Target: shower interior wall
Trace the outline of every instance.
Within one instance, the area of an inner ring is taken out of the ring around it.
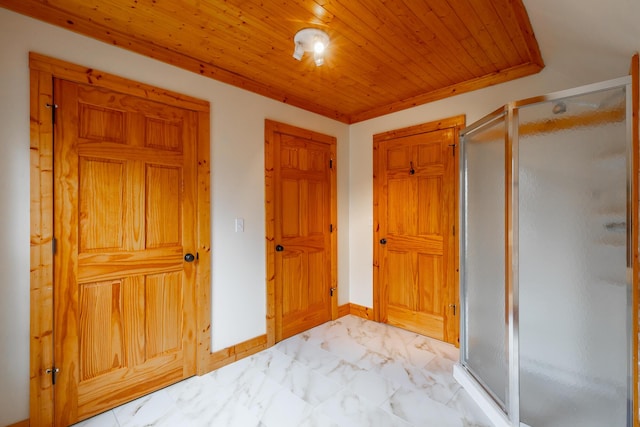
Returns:
[[[625,424],[630,353],[628,326],[630,288],[627,279],[627,123],[625,119],[625,91],[620,88],[568,98],[563,112],[554,118],[549,112],[557,103],[548,102],[526,106],[519,111],[518,172],[518,235],[520,410],[521,421],[533,426],[554,425],[600,425],[618,417],[618,425]],[[587,119],[581,125],[564,127],[562,123]],[[548,124],[556,122],[556,127],[550,130]],[[597,421],[605,413],[608,418]]]

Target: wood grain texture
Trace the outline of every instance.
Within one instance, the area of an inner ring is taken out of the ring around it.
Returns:
[[[269,347],[268,340],[266,335],[261,335],[256,337],[210,354],[208,358],[208,363],[206,369],[207,372],[220,368],[236,361],[252,355]]]
[[[337,310],[338,314],[336,318],[338,318],[343,317],[349,314],[350,314],[350,304],[348,303],[346,304],[345,304],[338,306]]]
[[[204,2],[177,0],[162,2],[124,2],[117,0],[63,0],[55,2],[43,2],[39,0],[0,0],[0,6],[159,60],[346,123],[353,123],[539,72],[544,64],[522,0],[437,0],[426,2],[399,0],[381,2],[334,0],[319,3],[313,0],[260,1],[256,0],[215,0]],[[331,40],[323,66],[317,68],[307,53],[300,62],[293,59],[293,36],[303,27],[321,28],[329,33]]]
[[[448,289],[448,304],[454,304],[455,307],[453,311],[449,305],[445,311],[444,334],[448,342],[458,347],[460,346],[460,330],[461,324],[459,314],[461,310],[460,299],[460,276],[459,272],[460,266],[460,226],[459,222],[460,218],[459,211],[460,189],[459,174],[460,160],[459,151],[460,131],[466,124],[465,118],[460,116],[460,121],[452,129],[456,146],[452,149],[456,151],[453,161],[448,164],[451,170],[445,171],[445,175],[453,176],[454,184],[445,195],[445,205],[455,205],[455,212],[453,220],[454,233],[453,244],[447,247],[448,251],[444,256],[454,264],[449,264],[449,268],[445,268],[445,282],[451,284]]]
[[[197,137],[198,141],[197,152],[198,163],[197,168],[197,210],[198,214],[196,227],[197,253],[199,257],[196,275],[197,329],[198,348],[197,353],[197,375],[202,375],[208,371],[208,360],[211,356],[211,322],[212,316],[211,307],[211,214],[210,140],[210,114],[208,110],[198,112],[198,121]]]
[[[276,306],[276,340],[281,340],[323,323],[331,318],[332,298],[330,294],[330,213],[330,154],[331,146],[282,132],[276,136],[275,165],[276,210],[275,231],[276,244],[284,246],[284,251],[276,253]]]
[[[56,363],[60,369],[55,396],[55,423],[61,425],[76,422],[196,373],[195,265],[181,260],[183,254],[196,248],[196,151],[195,114],[189,110],[89,85],[56,79],[54,83],[55,102],[58,106],[54,136],[55,207],[54,226],[61,248],[55,259],[55,292],[66,297],[55,299]],[[149,132],[150,117],[154,123],[175,123],[156,142],[157,132]],[[174,256],[167,269],[165,251]],[[162,156],[166,150],[176,155]]]
[[[53,185],[52,164],[53,156],[51,111],[45,104],[52,104],[53,82],[54,77],[110,89],[133,96],[148,95],[147,99],[163,103],[172,102],[193,112],[198,124],[182,130],[197,140],[190,155],[198,161],[193,170],[193,185],[184,189],[202,213],[195,222],[199,255],[198,267],[187,274],[196,277],[196,292],[198,296],[210,294],[209,143],[209,106],[206,102],[36,54],[30,53],[31,84],[31,264],[31,338],[30,425],[53,425],[53,397],[50,376],[43,371],[53,365],[53,308],[52,289]],[[80,393],[81,398],[108,407],[113,406],[113,399],[107,385],[90,372],[109,370],[116,373],[122,361],[138,363],[146,358],[144,346],[144,307],[138,303],[144,300],[144,284],[137,275],[145,262],[130,249],[120,258],[129,278],[119,282],[113,282],[116,272],[86,273],[92,269],[79,269],[87,280],[107,280],[108,287],[93,293],[97,306],[95,313],[84,312],[85,322],[97,324],[112,339],[96,344],[109,346],[113,359],[97,358],[87,365],[91,384]],[[209,350],[210,298],[192,299],[183,302],[186,310],[197,314],[198,323],[189,321],[185,328],[190,336],[198,336],[198,358],[196,363],[196,347],[192,348],[188,364],[176,364],[173,356],[162,355],[147,372],[142,370],[134,375],[159,387],[167,385],[186,372],[207,371],[206,363],[212,356]],[[119,122],[112,110],[89,108],[87,122],[79,121],[82,149],[87,160],[105,156],[110,160],[90,164],[87,190],[98,189],[91,179],[113,175],[111,163],[119,161],[117,144],[122,144],[120,133],[113,130]],[[184,152],[176,146],[159,137],[158,126],[164,126],[163,135],[171,135],[174,123],[163,121],[159,124],[155,113],[147,129],[157,143],[147,144],[147,148],[160,149],[174,154],[157,156],[160,164],[173,165]],[[99,265],[102,254],[95,253],[99,246],[115,246],[89,236],[87,251],[77,258],[89,264]],[[163,260],[162,274],[175,272],[182,255],[164,247],[155,249]],[[133,249],[140,249],[146,242],[139,237],[142,222],[136,214],[137,220],[123,220],[126,228],[139,236],[123,241]],[[106,217],[116,215],[113,210],[99,211],[88,201],[84,216],[93,215],[92,221],[105,224]],[[91,141],[102,137],[115,147],[104,149],[92,148]],[[119,338],[123,333],[130,337],[133,344],[123,352],[118,346]],[[144,392],[136,386],[119,390],[134,397]],[[181,345],[173,339],[160,344],[164,348]],[[145,152],[143,138],[139,140],[138,156]],[[94,118],[96,111],[106,117],[102,123]],[[155,323],[161,326],[176,323],[165,319]],[[144,176],[144,169],[137,169],[133,176]],[[139,302],[135,304],[122,304],[123,300]],[[135,196],[144,202],[143,192]],[[161,233],[159,241],[165,240],[166,233]],[[124,192],[133,193],[125,186]],[[120,328],[124,322],[129,326]],[[104,322],[107,316],[112,321]]]
[[[639,200],[640,194],[640,122],[639,118],[640,108],[640,57],[637,52],[631,59],[630,73],[632,78],[632,145],[633,149],[632,166],[632,187],[634,191],[632,195],[632,217],[636,224],[640,224]],[[639,240],[638,226],[632,226],[632,258],[633,262],[632,289],[632,303],[633,321],[632,332],[633,366],[632,372],[633,378],[633,408],[640,408],[640,390],[639,369],[640,357],[639,352],[640,314],[639,283],[640,279]],[[633,419],[634,427],[640,427],[640,414],[636,409]]]
[[[172,105],[178,107],[200,112],[210,112],[210,107],[208,101],[201,100],[193,97],[131,80],[98,70],[71,63],[34,52],[29,52],[29,59],[30,69],[40,71],[64,80],[87,84],[139,97],[143,97],[149,100]]]
[[[337,203],[335,154],[336,138],[269,120],[265,120],[265,209],[267,272],[267,334],[269,345],[289,336],[338,316],[337,293],[330,295],[329,288],[337,288]],[[286,249],[282,252],[276,253],[275,245],[281,245]]]
[[[349,314],[351,314],[365,319],[372,320],[373,320],[373,309],[369,307],[367,307],[352,303],[349,303]]]
[[[49,73],[31,69],[30,74],[30,308],[30,398],[29,413],[31,426],[44,426],[53,425],[53,390],[50,376],[44,372],[53,366],[53,253],[52,249],[53,231],[53,163],[53,128],[51,120],[51,110],[46,106],[52,104],[52,79]]]
[[[457,223],[457,179],[455,157],[458,129],[464,125],[464,116],[453,118],[374,135],[374,319],[437,338],[458,345],[459,317],[456,310],[458,294],[457,289],[458,284],[455,227]]]
[[[353,303],[348,303],[338,307],[338,314],[337,318],[343,317],[350,314],[369,320],[374,320],[374,312],[373,308],[363,306]]]

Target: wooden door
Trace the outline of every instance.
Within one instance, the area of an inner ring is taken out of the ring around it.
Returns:
[[[332,195],[333,166],[335,139],[289,126],[280,124],[268,130],[272,152],[274,201],[274,237],[271,243],[274,262],[275,296],[275,340],[279,341],[332,319],[337,297],[335,286],[335,277],[332,236],[335,231],[335,224],[332,220],[334,199]]]
[[[375,179],[376,221],[375,264],[379,268],[374,277],[378,317],[381,321],[458,345],[457,276],[457,265],[455,228],[457,215],[456,190],[455,145],[457,138],[456,128],[437,129],[429,131],[419,127],[375,136]]]
[[[195,374],[196,356],[195,262],[185,262],[185,253],[195,250],[196,148],[196,117],[194,112],[133,96],[62,80],[55,80],[56,119],[54,139],[54,225],[57,249],[54,265],[54,355],[57,372],[54,393],[54,424],[62,427]]]

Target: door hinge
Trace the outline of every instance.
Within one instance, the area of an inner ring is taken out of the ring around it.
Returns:
[[[453,236],[457,235],[456,234],[456,232],[455,225],[452,227],[453,231]]]
[[[52,238],[52,251],[53,255],[56,255],[57,251],[57,240],[56,238]]]
[[[56,122],[56,110],[58,107],[58,105],[54,103],[54,104],[47,103],[46,106],[46,107],[51,109],[51,113],[52,123],[55,124]]]
[[[331,234],[333,231],[333,224],[330,224],[329,230]]]
[[[333,169],[333,159],[330,159],[329,164],[329,168],[332,169]]]
[[[337,289],[335,287],[331,287],[330,290],[330,295],[331,297],[334,296],[334,293]]]
[[[457,145],[458,144],[449,144],[450,147],[452,147],[452,156],[455,157],[455,149]]]
[[[54,367],[46,369],[45,372],[47,374],[51,374],[52,376],[52,385],[55,385],[57,376],[60,370],[54,366]]]

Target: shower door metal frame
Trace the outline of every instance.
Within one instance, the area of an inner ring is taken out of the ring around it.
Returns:
[[[633,216],[635,202],[638,189],[634,187],[633,175],[638,169],[638,165],[633,164],[635,150],[632,126],[633,111],[632,100],[632,80],[630,76],[615,79],[511,102],[489,114],[460,131],[460,182],[463,187],[460,192],[460,267],[461,341],[460,345],[461,355],[460,365],[481,387],[494,402],[501,407],[512,426],[520,426],[520,410],[519,393],[520,387],[519,344],[519,270],[518,213],[519,187],[518,171],[519,161],[519,109],[528,106],[601,91],[625,87],[625,116],[627,155],[627,316],[628,374],[627,401],[638,402],[638,391],[634,385],[638,382],[633,377],[634,343],[637,338],[632,336],[634,318],[633,288],[637,274],[634,259],[639,250],[634,231],[639,219]],[[508,370],[507,386],[504,405],[484,382],[466,363],[468,350],[467,345],[466,257],[466,176],[465,172],[466,158],[466,148],[464,137],[504,117],[505,137],[505,316],[506,335],[505,358]],[[627,427],[633,426],[637,409],[635,404],[629,404],[627,411]]]
[[[466,157],[466,147],[463,142],[463,136],[474,131],[493,124],[500,119],[504,120],[504,125],[507,126],[508,121],[508,106],[505,105],[480,119],[473,124],[461,130],[459,137],[460,146],[459,181],[462,187],[459,192],[459,204],[460,208],[459,212],[460,242],[460,260],[459,264],[460,284],[461,323],[460,338],[461,365],[466,371],[505,413],[509,413],[510,401],[510,395],[508,385],[505,391],[505,400],[504,405],[491,389],[469,366],[464,363],[466,361],[468,352],[467,341],[468,338],[466,326],[467,322],[467,312],[466,301],[464,297],[467,293],[466,286],[466,260],[464,256],[467,244],[466,237],[467,234],[465,217],[466,215],[466,177],[465,173]],[[505,324],[509,325],[508,312],[505,309]],[[508,351],[505,355],[508,364],[509,359]],[[505,337],[505,342],[508,342],[508,330]],[[505,145],[508,144],[505,131]],[[508,157],[505,150],[505,162]],[[505,180],[505,190],[508,184]]]

